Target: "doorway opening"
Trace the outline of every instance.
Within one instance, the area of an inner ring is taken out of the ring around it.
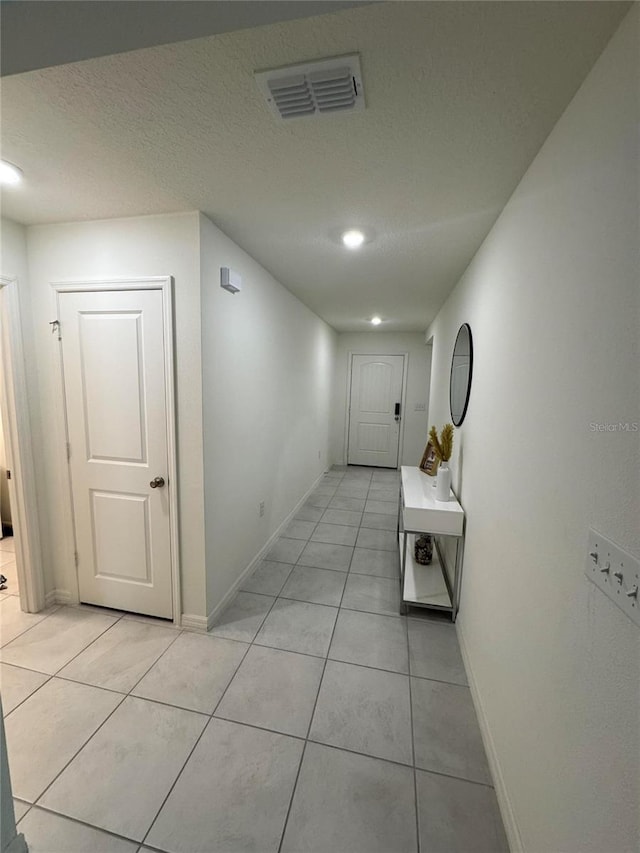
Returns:
[[[9,480],[11,476],[11,470],[8,464],[4,438],[4,426],[0,418],[0,593],[19,596],[19,586],[15,556],[15,541],[13,537],[13,530],[9,489]]]

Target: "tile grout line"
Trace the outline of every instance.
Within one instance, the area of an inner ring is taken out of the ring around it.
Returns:
[[[410,729],[412,760],[412,770],[414,786],[414,810],[416,826],[415,830],[416,834],[416,841],[418,853],[420,850],[420,841],[418,815],[416,770],[415,761],[415,749],[413,725],[413,719],[412,696],[410,670],[410,656],[408,630],[408,625],[405,617],[404,623],[405,639],[407,651],[409,700],[410,714]],[[373,479],[371,479],[364,506],[356,539],[356,544],[352,556],[352,561],[355,554],[355,549],[362,529],[362,522],[364,518],[364,511],[371,494]],[[339,609],[338,619],[342,608],[342,601],[344,597],[344,589]],[[350,562],[349,575],[351,575],[351,564]]]
[[[224,690],[211,713],[207,715],[208,719],[181,767],[155,815],[151,821],[148,828],[139,845],[144,846],[147,838],[164,807],[176,786],[192,756],[214,717],[216,711],[234,679],[240,667],[244,661],[253,643],[247,645],[247,647]],[[269,611],[270,613],[273,605],[273,603]]]
[[[459,687],[463,688],[470,689],[468,684],[463,684],[459,682],[450,681],[440,678],[436,678],[428,676],[423,676],[410,674],[411,678],[424,681],[431,681],[440,684],[446,684],[450,686]]]
[[[215,714],[210,719],[214,721],[218,720],[251,729],[292,739],[306,744],[306,738],[302,735],[298,735],[256,724],[238,720],[228,717]]]
[[[307,739],[309,733],[319,694],[326,667],[327,660],[327,656],[325,655],[324,660],[324,664],[322,673],[318,684],[318,688],[316,693],[316,697],[312,711],[307,729],[307,735],[304,739],[304,743],[301,754],[296,775],[292,789],[291,795],[281,834],[280,840],[278,848],[278,853],[280,853],[291,809],[302,765],[304,757],[306,751]],[[255,645],[259,648],[265,647],[256,642],[257,637],[267,617],[265,615],[265,620],[262,622],[260,627],[256,633],[251,641],[247,654],[251,648]],[[329,651],[331,641],[339,613],[339,609],[338,607],[332,631],[331,639],[327,648],[327,655]],[[269,611],[269,614],[273,609],[273,608],[280,597],[280,595],[275,598],[275,599]],[[297,559],[285,583],[286,584],[294,569],[298,564]],[[220,701],[216,707],[216,711],[220,703],[224,697],[224,693]],[[316,524],[316,528],[320,522],[321,518]],[[303,553],[304,549],[303,547],[301,554]],[[284,587],[284,583],[281,590],[281,592]],[[227,688],[227,690],[231,683],[230,682]],[[285,651],[291,651],[289,650],[282,650]],[[311,540],[307,540],[307,543]],[[306,544],[304,547],[306,548]],[[307,655],[311,657],[311,655]]]
[[[42,798],[56,782],[62,774],[69,766],[89,742],[114,714],[127,698],[127,695],[122,695],[122,698],[100,724],[82,744],[69,760],[39,795],[36,799],[33,805],[37,805]]]
[[[416,765],[415,770],[421,772],[449,779],[453,779],[462,782],[482,787],[491,790],[496,790],[493,784],[487,782],[483,782],[476,779],[471,779],[467,777],[459,776],[449,773],[423,767]]]
[[[208,727],[218,708],[246,657],[253,644],[253,642],[247,644],[245,651],[234,670],[226,686],[219,699],[216,703],[212,711],[208,714],[208,720],[201,733],[180,770],[169,791],[163,801],[158,811],[152,821],[143,839],[140,843],[144,845],[146,838],[151,830],[161,811],[173,790],[204,733]],[[259,631],[278,598],[274,598],[271,606],[267,612],[258,630]]]
[[[5,719],[8,717],[54,678],[58,678],[65,681],[75,683],[80,683],[86,686],[98,687],[96,685],[87,685],[86,682],[77,681],[58,675],[64,668],[93,644],[98,639],[117,624],[119,617],[114,623],[107,628],[79,652],[67,662],[58,670],[52,674],[43,672],[3,661],[0,662],[8,666],[14,666],[17,668],[43,675],[48,676],[46,680],[14,707],[10,712],[5,715]],[[108,691],[120,694],[122,691],[117,691],[106,688],[97,687]],[[58,612],[67,606],[63,605],[53,612]],[[36,624],[41,624],[42,621]]]
[[[340,615],[340,608],[344,594],[347,585],[345,581],[340,598],[340,603],[338,607],[327,647],[327,651],[324,660],[324,664],[318,683],[318,687],[307,727],[307,732],[305,737],[297,773],[291,791],[291,796],[289,800],[289,804],[282,828],[282,832],[280,836],[280,842],[278,846],[278,853],[281,853],[283,843],[297,788],[308,743],[311,732],[311,728],[318,704],[318,701],[329,659],[329,654]],[[349,569],[352,563],[355,546],[351,552],[351,557],[349,561]]]
[[[29,699],[33,696],[55,677],[44,673],[38,673],[36,674],[47,675],[46,680],[33,691],[29,694],[14,707],[11,711],[7,712],[4,716],[4,720],[6,720],[19,708]],[[27,668],[21,668],[28,672],[36,672],[36,671],[25,669]]]
[[[338,606],[327,648],[322,671],[319,681],[315,699],[312,710],[310,715],[303,747],[297,771],[292,790],[288,808],[283,825],[280,840],[278,847],[278,853],[281,853],[285,835],[304,759],[319,698],[329,658],[330,651],[340,613],[341,606],[346,587],[346,581],[342,591],[340,602]],[[350,567],[355,547],[352,551],[349,567]]]
[[[207,715],[208,719],[171,786],[151,822],[147,831],[139,843],[144,846],[147,838],[184,771],[189,761],[208,727],[213,719],[224,719],[215,717],[216,711],[222,702],[225,696],[254,643],[255,638],[259,632],[278,599],[275,597],[269,609],[265,614],[251,642],[247,644],[247,647],[220,697],[216,703],[211,713]]]
[[[148,842],[143,844],[142,842],[135,842],[140,845],[135,853],[144,853],[144,851],[149,850],[154,851],[154,853],[170,853],[170,851],[156,846]]]
[[[176,635],[169,644],[151,664],[143,674],[128,691],[127,695],[131,696],[133,692],[136,688],[151,670],[172,647],[184,632],[180,629],[176,634]],[[132,697],[135,698],[143,698],[141,697]]]
[[[63,669],[74,661],[78,657],[86,651],[98,640],[114,627],[121,619],[117,619],[115,622],[107,627],[77,653],[74,655],[53,673],[54,677],[58,675]],[[71,678],[66,680],[72,680]]]
[[[53,678],[57,678],[68,682],[84,684],[86,686],[94,687],[119,694],[123,694],[123,691],[113,689],[75,679],[70,678],[67,676],[60,675],[63,669],[85,651],[89,649],[92,645],[112,628],[123,618],[123,614],[116,618],[116,622],[109,626],[100,634],[92,640],[80,651],[75,655],[54,673],[49,673],[34,669],[18,664],[10,663],[6,661],[0,661],[3,665],[13,667],[22,670],[35,673],[40,675],[47,676],[46,680],[27,696],[10,711],[5,716],[6,719],[9,715],[43,687]],[[70,605],[60,605],[55,612],[59,612],[67,607],[73,607]],[[177,637],[172,641],[171,646],[175,640]],[[83,611],[86,612],[94,612],[92,611]],[[37,623],[33,627],[41,623]],[[183,632],[179,631],[178,634]]]
[[[34,806],[31,804],[17,798],[12,798],[28,806],[27,810],[24,813],[19,819],[15,821],[16,827],[17,828],[20,822],[27,816]],[[15,816],[15,804],[14,806],[14,818]]]
[[[222,639],[229,639],[235,642],[239,642],[247,644],[249,647],[253,645],[256,637],[262,628],[266,620],[271,613],[279,597],[263,593],[246,593],[252,595],[259,595],[268,598],[273,598],[272,603],[264,615],[252,639],[248,641],[226,637],[219,635],[213,634],[209,631],[206,632],[206,636],[213,636]],[[236,597],[235,595],[234,597],[225,610],[232,604]],[[215,630],[216,626],[213,625],[211,631]]]
[[[418,853],[420,853],[421,846],[419,816],[418,794],[417,787],[417,776],[415,746],[414,718],[413,711],[413,693],[411,673],[411,651],[409,637],[409,630],[408,621],[405,617],[405,626],[408,661],[408,680],[409,692],[410,714],[413,772],[414,794],[414,803],[416,830],[417,848]]]
[[[416,818],[416,836],[418,847],[418,853],[420,853],[420,815],[418,803],[418,772],[416,766],[416,743],[415,734],[413,726],[413,683],[411,680],[411,642],[409,638],[409,620],[405,615],[405,623],[407,631],[407,651],[409,667],[409,707],[411,714],[411,747],[413,751],[413,786],[414,806]]]
[[[404,619],[407,653],[409,699],[411,742],[412,752],[412,768],[414,796],[415,833],[417,853],[420,853],[421,847],[417,782],[416,755],[415,750],[414,715],[413,710],[413,695],[411,673],[411,651],[409,635],[409,625],[406,613]],[[402,607],[402,597],[400,593],[400,603]]]
[[[48,610],[52,607],[51,612],[47,613],[37,622],[26,628],[6,643],[0,645],[0,649],[4,650],[10,646],[14,641],[21,637],[26,633],[44,622],[48,618],[60,610],[60,609],[66,605],[60,605],[52,604]],[[7,598],[16,596],[6,595]],[[36,614],[27,614],[30,615],[38,615]]]
[[[295,568],[295,564],[292,564],[290,570],[287,575],[278,592],[275,596],[276,599],[281,596],[282,591],[288,582],[292,575]]]
[[[364,752],[348,747],[340,746],[311,738],[306,742],[313,744],[332,749],[338,752],[343,752],[352,755],[359,756],[373,760],[375,762],[383,762],[412,772],[413,766],[409,763],[404,762]]]
[[[296,790],[301,772],[302,766],[306,752],[308,742],[306,738],[304,740],[299,762],[287,810],[283,824],[277,851],[277,853],[281,853],[283,843],[291,811]],[[311,720],[313,717],[313,713],[315,713],[315,704],[313,710]]]
[[[70,816],[56,811],[48,806],[36,804],[32,804],[29,809],[29,813],[33,809],[39,810],[58,817],[61,817],[71,822],[104,834],[110,837],[137,845],[143,843],[128,836],[122,835],[87,822],[75,817]],[[26,812],[17,823],[18,824],[27,816],[28,812]]]
[[[88,685],[83,682],[75,682],[71,679],[60,677],[58,679],[73,683],[79,683],[97,689],[101,689],[122,696],[121,701],[117,703],[113,709],[96,729],[89,736],[74,753],[70,759],[57,774],[54,778],[45,788],[36,799],[32,805],[38,805],[41,799],[60,777],[80,753],[102,728],[113,715],[122,705],[130,695],[130,693],[122,694],[116,691],[106,688],[99,687],[95,685]],[[109,630],[115,626],[119,620],[117,620],[97,637],[82,650],[83,651],[89,648],[92,644]],[[172,641],[169,647],[165,651],[176,641],[182,632],[183,631],[178,631],[176,636]],[[56,814],[60,814],[66,817],[70,817],[62,812],[57,812],[51,809],[47,809]],[[157,658],[145,673],[145,676],[152,667],[153,667],[159,658]],[[46,683],[47,683],[54,678],[58,677],[56,672]],[[86,824],[96,829],[103,829],[100,827],[96,827],[91,824]],[[135,839],[131,839],[136,843],[142,843]],[[139,682],[138,680],[132,689],[136,689],[135,688]],[[38,691],[36,690],[30,695],[33,695]],[[76,655],[71,660],[75,659]],[[131,698],[137,698],[136,696]]]
[[[248,644],[244,653],[222,693],[209,716],[212,720],[236,676],[253,645],[253,642]]]

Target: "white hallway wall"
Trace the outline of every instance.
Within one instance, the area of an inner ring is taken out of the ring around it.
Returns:
[[[329,420],[336,333],[219,230],[207,217],[201,214],[202,330],[207,582],[208,612],[218,608],[254,557],[329,464]],[[228,266],[242,274],[242,292],[233,295],[220,288],[220,266]],[[259,502],[265,500],[265,516],[259,517]]]
[[[333,463],[346,464],[346,453],[345,430],[347,406],[347,391],[350,380],[350,367],[349,354],[399,354],[408,353],[406,403],[403,415],[404,442],[401,464],[419,465],[428,437],[428,413],[424,411],[415,412],[415,405],[419,403],[427,404],[429,399],[431,352],[425,345],[424,335],[420,333],[400,333],[373,331],[358,333],[339,333],[337,340],[337,347],[331,421],[331,445]]]
[[[640,631],[583,576],[588,527],[592,526],[640,556],[640,432],[593,432],[590,423],[640,422],[638,214],[638,147],[639,21],[637,4],[612,40],[546,142],[465,275],[433,323],[432,421],[447,419],[450,352],[460,323],[470,322],[476,346],[473,385],[467,420],[457,433],[454,472],[468,519],[461,612],[458,622],[504,787],[507,791],[512,845],[533,852],[619,853],[640,849]]]
[[[31,383],[31,394],[40,400],[40,411],[32,421],[34,432],[34,452],[42,485],[39,495],[46,577],[45,588],[66,591],[72,588],[75,568],[66,561],[66,533],[60,509],[68,500],[65,478],[65,465],[59,451],[65,439],[57,430],[56,408],[60,405],[55,341],[48,324],[56,315],[50,282],[64,280],[83,280],[173,275],[175,280],[174,303],[178,463],[179,467],[180,537],[183,613],[205,616],[204,529],[201,363],[200,335],[199,222],[197,212],[183,214],[29,227],[27,233],[33,338],[37,368],[37,384]]]

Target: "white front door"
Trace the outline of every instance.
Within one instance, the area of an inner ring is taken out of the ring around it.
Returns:
[[[169,501],[167,419],[163,294],[160,289],[59,292],[59,313],[75,530],[80,600],[86,603],[167,618],[172,618],[172,587]]]
[[[404,360],[403,355],[352,355],[348,459],[349,464],[396,468],[398,463]]]

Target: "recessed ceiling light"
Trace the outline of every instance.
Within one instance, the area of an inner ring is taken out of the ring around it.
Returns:
[[[342,241],[347,248],[353,249],[357,249],[364,243],[365,237],[361,231],[354,229],[345,231],[342,235]]]
[[[7,185],[14,185],[20,183],[22,179],[22,170],[16,166],[4,160],[0,160],[0,184]]]
[[[372,325],[377,326],[381,324],[382,323],[382,319],[378,316],[373,316],[370,321]]]

